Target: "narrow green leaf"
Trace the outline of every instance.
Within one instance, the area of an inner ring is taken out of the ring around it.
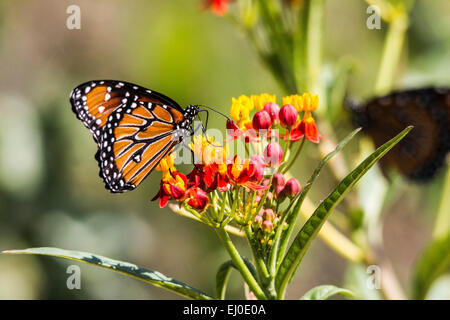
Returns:
[[[321,285],[316,287],[315,287],[308,291],[300,300],[326,300],[332,296],[338,294],[344,295],[345,296],[352,297],[355,295],[349,290],[337,287],[333,285]]]
[[[229,260],[224,263],[220,266],[216,275],[216,295],[218,299],[223,300],[225,299],[225,295],[227,284],[232,268],[236,268],[233,261]],[[243,257],[243,260],[256,280],[257,277],[257,273],[255,268],[251,262],[247,259]]]
[[[227,284],[231,270],[234,266],[234,265],[231,259],[220,266],[216,275],[216,297],[221,300],[225,300],[225,295]]]
[[[424,299],[433,281],[446,272],[450,271],[450,232],[444,236],[436,240],[425,249],[417,263],[416,268],[413,286],[413,299]]]
[[[381,146],[369,156],[355,169],[342,180],[338,185],[329,195],[317,208],[296,236],[281,264],[278,270],[276,278],[276,285],[277,291],[282,297],[288,282],[295,273],[304,255],[325,221],[334,208],[370,168],[391,149],[412,129],[411,125],[395,137]]]
[[[65,250],[63,249],[47,247],[42,247],[38,248],[32,248],[21,250],[13,250],[3,251],[4,254],[33,254],[59,257],[78,261],[91,264],[122,273],[128,276],[133,277],[151,284],[168,290],[188,298],[200,300],[210,300],[214,298],[186,284],[166,276],[158,272],[136,266],[136,265],[126,262],[116,260],[86,252]]]
[[[352,132],[336,146],[336,148],[322,159],[306,184],[298,195],[292,199],[281,222],[281,226],[286,221],[288,228],[284,232],[280,229],[276,235],[273,247],[273,254],[277,256],[277,264],[278,266],[284,254],[290,237],[291,235],[302,204],[313,184],[323,168],[329,160],[351,141],[354,136],[362,129],[360,127]],[[278,241],[278,236],[281,239]]]

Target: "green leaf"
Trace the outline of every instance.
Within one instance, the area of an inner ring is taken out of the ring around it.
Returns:
[[[433,281],[446,272],[450,270],[450,232],[446,235],[436,240],[425,249],[417,263],[416,268],[413,286],[413,299],[424,299]]]
[[[319,175],[322,169],[330,159],[342,149],[361,129],[360,127],[352,132],[343,140],[338,144],[336,148],[322,159],[310,178],[299,194],[294,197],[286,210],[286,214],[280,224],[281,225],[285,222],[284,220],[285,218],[288,228],[284,232],[280,229],[277,233],[275,238],[273,247],[274,252],[277,256],[277,265],[280,263],[288,243],[289,239],[291,235],[302,204],[314,182]],[[277,238],[281,236],[280,240]],[[278,247],[278,242],[279,244],[279,250]],[[277,252],[275,251],[280,250]]]
[[[354,294],[349,290],[337,287],[333,285],[322,285],[315,287],[308,291],[300,300],[326,300],[332,296],[338,294],[339,294],[350,297],[354,296]]]
[[[216,295],[218,299],[223,300],[225,299],[225,295],[227,284],[231,270],[234,268],[239,271],[235,266],[234,261],[230,260],[224,263],[220,266],[216,275]],[[255,268],[251,262],[247,259],[243,257],[243,260],[254,277],[257,278],[257,273]]]
[[[276,289],[282,297],[288,282],[293,277],[311,243],[330,214],[335,207],[371,167],[391,149],[412,129],[411,125],[395,137],[381,146],[369,156],[355,169],[343,179],[324,201],[319,205],[311,216],[306,222],[295,238],[281,264],[276,276]]]
[[[86,252],[65,250],[63,249],[47,247],[41,247],[39,248],[32,248],[21,250],[13,250],[3,251],[4,254],[33,254],[59,257],[78,261],[91,264],[122,273],[128,276],[133,277],[151,284],[168,290],[188,298],[200,300],[210,300],[214,298],[186,284],[166,276],[158,272],[139,267],[133,264],[116,260]]]

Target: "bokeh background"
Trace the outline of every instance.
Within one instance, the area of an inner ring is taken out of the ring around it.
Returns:
[[[86,251],[137,264],[166,274],[212,294],[217,267],[228,258],[213,231],[202,225],[175,214],[150,201],[159,187],[160,172],[151,174],[139,188],[132,192],[113,195],[104,189],[94,157],[96,147],[89,132],[71,111],[68,93],[81,82],[96,79],[117,79],[136,83],[168,95],[181,104],[206,104],[227,113],[233,96],[266,92],[281,95],[281,90],[258,60],[247,41],[227,21],[201,9],[199,0],[191,1],[178,0],[164,1],[133,0],[9,1],[0,1],[0,250],[47,246]],[[73,262],[49,257],[1,255],[0,260],[0,299],[178,299],[176,295],[115,273],[80,263],[82,273],[81,290],[68,290],[66,268]],[[366,2],[354,0],[328,0],[326,8],[324,59],[331,69],[337,59],[348,56],[357,64],[350,78],[349,93],[364,98],[371,94],[379,64],[386,28],[370,31],[366,26]],[[432,84],[450,85],[450,2],[446,0],[416,1],[411,14],[411,23],[396,85],[401,88]],[[403,286],[407,289],[414,262],[430,237],[435,208],[435,201],[443,179],[441,174],[430,185],[405,185],[386,214],[384,232],[386,249]],[[368,277],[364,270],[350,270],[346,261],[318,240],[313,244],[288,293],[288,298],[296,299],[312,286],[327,283],[345,287],[355,281],[355,277]],[[309,146],[295,172],[304,181],[318,160],[314,146]],[[67,8],[71,3],[81,7],[81,30],[66,29]],[[330,175],[324,174],[311,199],[318,201],[335,185]],[[243,285],[235,273],[232,277],[228,298],[244,298]],[[224,127],[222,119],[213,115],[209,126]],[[365,293],[367,297],[378,298],[378,292]],[[245,241],[237,239],[237,244],[245,248]]]

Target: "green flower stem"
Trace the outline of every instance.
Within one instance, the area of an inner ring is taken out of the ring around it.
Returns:
[[[375,94],[381,95],[391,90],[398,65],[404,41],[406,31],[408,27],[408,16],[405,10],[398,9],[393,15],[390,23],[384,46],[380,67],[375,86]]]
[[[289,143],[287,145],[286,151],[284,157],[284,161],[285,163],[289,162],[290,158],[291,151],[292,145],[292,141],[289,141]],[[290,137],[290,131],[289,133],[289,139]]]
[[[180,208],[178,205],[174,204],[169,204],[169,208],[174,212],[183,216],[205,224],[212,227],[217,227],[217,225],[214,225],[207,223],[199,218],[191,212],[187,210],[184,208]],[[233,226],[227,225],[226,227],[225,225],[225,230],[229,233],[233,234],[240,237],[244,237],[245,235],[242,231],[237,228]]]
[[[261,0],[259,2],[260,6],[261,22],[269,49],[269,65],[273,74],[279,74],[281,80],[281,84],[284,90],[291,93],[295,92],[297,87],[295,76],[292,71],[293,67],[292,42],[288,31],[283,23],[285,21],[282,18],[279,5],[273,1]]]
[[[219,221],[222,221],[224,216],[226,205],[226,201],[227,197],[226,196],[222,196],[222,205],[220,210],[219,217],[218,216]]]
[[[245,226],[244,229],[245,234],[253,255],[256,263],[256,268],[262,284],[266,283],[269,279],[270,276],[263,258],[261,256],[258,251],[258,249],[255,244],[253,238],[253,233],[250,226]]]
[[[321,70],[322,42],[323,15],[324,9],[324,0],[309,0],[308,5],[307,32],[306,37],[306,50],[307,55],[306,59],[307,77],[307,90],[311,92],[321,94],[321,84],[320,80]]]
[[[239,202],[239,198],[240,198],[239,194],[240,188],[237,186],[235,186],[233,203],[232,206],[231,210],[228,216],[225,220],[221,222],[221,226],[222,228],[228,224],[233,218],[235,218],[236,209]]]
[[[247,143],[244,143],[246,154],[247,157],[250,157],[251,156],[251,152],[250,151]]]
[[[204,216],[199,213],[194,209],[188,205],[185,205],[185,210],[194,216],[199,220],[205,223],[206,224],[210,225],[211,223],[210,219],[209,218]]]
[[[268,266],[269,266],[269,270],[271,277],[271,287],[275,288],[275,280],[277,269],[282,260],[283,256],[282,253],[280,256],[279,252],[280,242],[281,236],[283,232],[283,225],[286,219],[286,213],[279,222],[278,226],[277,226],[275,235],[273,240],[272,247],[270,252]]]
[[[254,201],[256,196],[256,191],[253,190],[251,195],[249,205],[248,212],[246,214],[245,224],[248,225],[248,223],[252,220],[253,216],[252,212],[253,206]]]
[[[449,198],[450,192],[450,166],[447,170],[445,177],[445,180],[443,184],[441,196],[437,216],[435,221],[435,225],[433,233],[433,237],[436,239],[440,238],[446,234],[450,229],[450,196]]]
[[[281,173],[286,173],[291,167],[299,155],[302,149],[306,139],[303,137],[301,142],[294,155],[292,159],[290,159],[291,161],[287,163],[287,164],[283,169],[282,167]]]
[[[234,217],[235,215],[236,210],[239,202],[240,196],[240,188],[237,186],[235,186],[233,203],[232,208],[230,214],[230,216]]]
[[[215,230],[220,239],[228,252],[236,267],[239,271],[252,292],[253,292],[258,299],[262,300],[266,300],[267,298],[265,294],[256,280],[253,276],[248,268],[234,245],[231,240],[227,232],[222,228],[216,228]]]
[[[212,213],[208,216],[210,216],[210,220],[215,221],[219,220],[218,219],[218,216],[217,201],[216,201],[218,196],[216,190],[215,191],[209,194],[208,193],[209,203],[212,205],[208,208],[211,209],[206,211]]]
[[[266,189],[262,198],[261,198],[259,203],[256,209],[256,214],[260,213],[259,212],[263,206],[266,200],[268,192],[270,187]],[[273,174],[272,174],[269,179],[269,181],[268,185],[271,186],[273,177]]]

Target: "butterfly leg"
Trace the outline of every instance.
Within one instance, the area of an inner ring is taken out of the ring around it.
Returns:
[[[209,117],[209,112],[206,110],[201,110],[201,112],[205,112],[206,114],[205,126],[204,127],[202,122],[201,125],[200,125],[202,129],[203,133],[205,136],[207,138],[207,134],[206,133],[208,125]],[[206,139],[207,143],[213,146],[214,147],[218,148],[222,148],[224,146],[222,145],[213,144],[209,141],[210,140]]]
[[[207,110],[203,110],[206,112],[206,116],[205,127],[204,126],[203,131],[206,135],[206,131],[208,126],[209,116],[209,112]],[[202,126],[203,128],[203,123]]]
[[[205,174],[205,172],[199,168],[195,162],[195,154],[193,150],[183,139],[181,143],[177,145],[174,149],[179,147],[182,146],[190,150],[192,157],[192,162],[197,170],[203,174]],[[191,127],[191,131],[189,137],[194,136],[196,133],[201,127],[201,126],[196,127],[198,128],[192,129]]]

